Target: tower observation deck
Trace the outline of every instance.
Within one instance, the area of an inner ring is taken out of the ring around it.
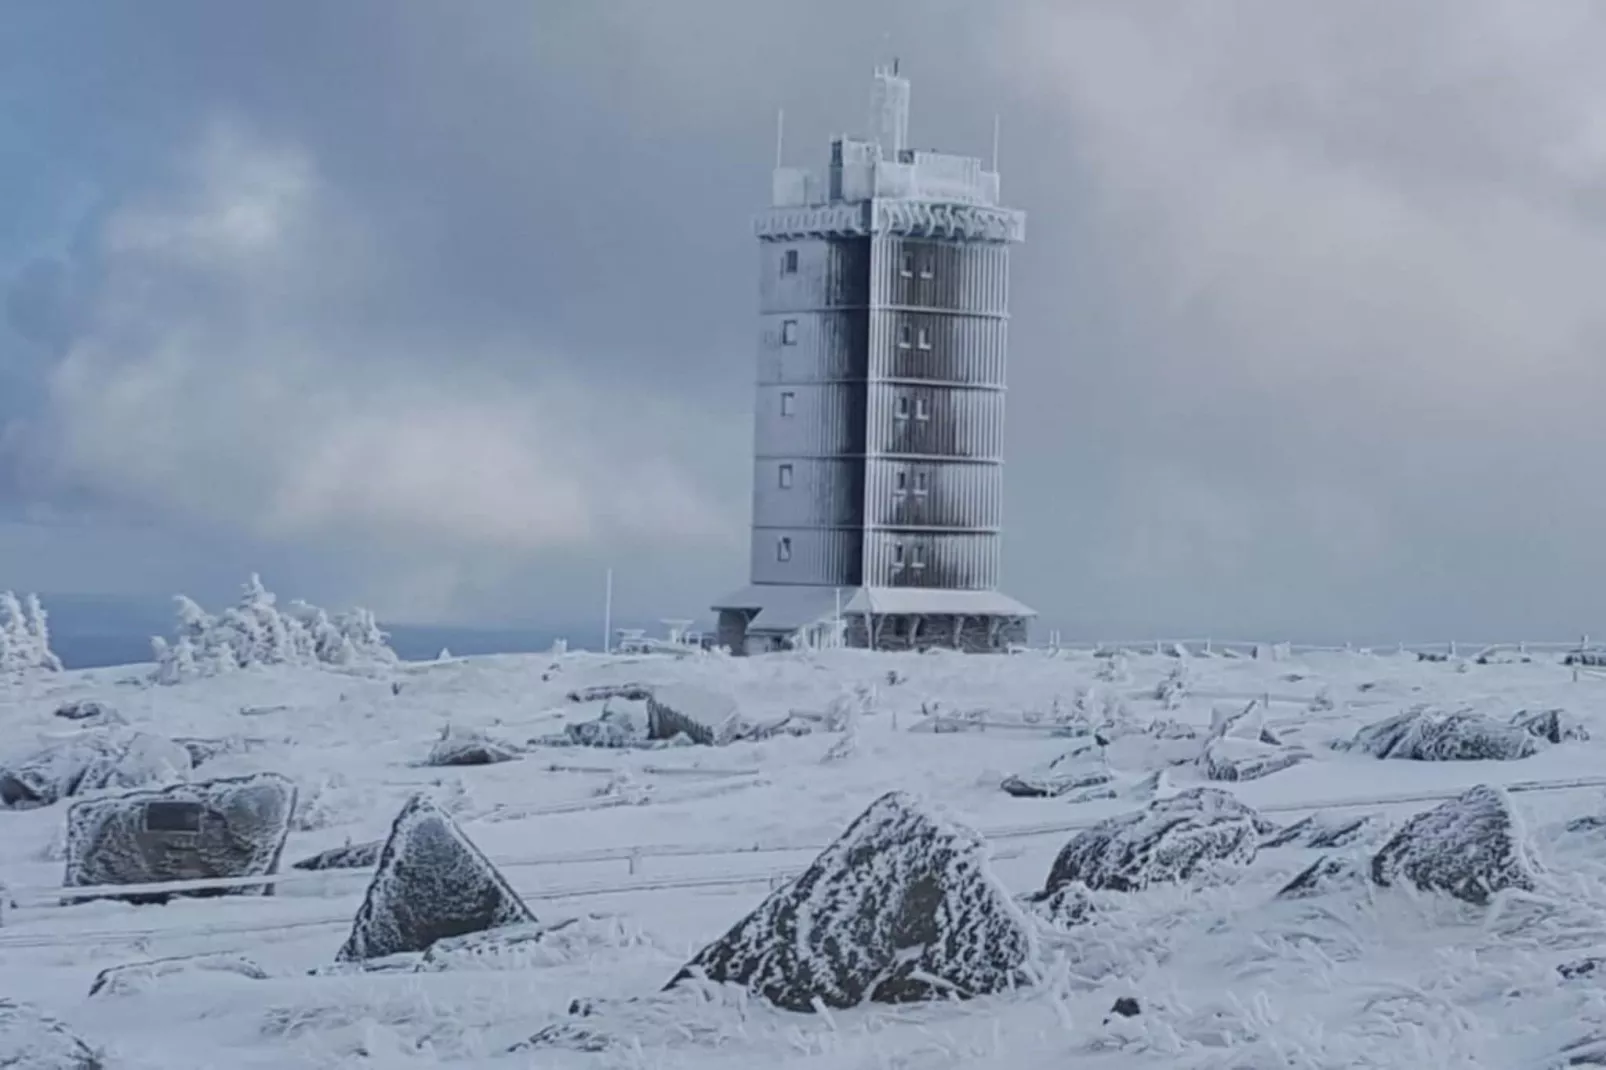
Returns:
[[[825,173],[782,167],[773,173],[771,206],[754,221],[760,248],[760,329],[756,396],[750,583],[717,603],[719,642],[738,654],[780,648],[800,633],[836,631],[847,645],[889,649],[944,647],[986,652],[1024,641],[1032,610],[999,592],[1002,527],[1002,479],[1010,246],[1024,239],[1025,213],[1001,205],[999,175],[979,158],[907,147],[910,85],[893,67],[876,69],[868,138],[833,137]]]

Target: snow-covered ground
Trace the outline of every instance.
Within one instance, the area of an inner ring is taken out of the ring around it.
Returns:
[[[30,1001],[106,1051],[106,1067],[178,1069],[376,1066],[1049,1070],[1053,1068],[1543,1068],[1566,1064],[1565,1047],[1606,1028],[1600,981],[1563,978],[1556,967],[1606,950],[1606,830],[1566,831],[1569,820],[1606,812],[1606,679],[1553,661],[1481,666],[1339,652],[1284,659],[1193,658],[1170,697],[1158,698],[1178,659],[1134,654],[1123,665],[1071,652],[976,657],[827,651],[758,657],[505,656],[391,665],[254,668],[155,686],[148,667],[31,676],[0,684],[0,764],[76,727],[53,712],[69,700],[99,699],[137,728],[169,737],[246,738],[256,743],[209,761],[194,778],[274,770],[295,780],[302,796],[277,895],[174,900],[165,906],[59,902],[66,803],[0,812],[0,876],[17,905],[0,919],[0,998]],[[962,1003],[875,1005],[821,1014],[784,1013],[713,990],[661,999],[655,994],[698,949],[727,931],[889,790],[911,791],[986,837],[997,877],[1015,894],[1041,888],[1057,853],[1079,827],[1144,806],[1143,776],[1168,767],[1161,794],[1204,784],[1195,741],[1135,730],[1106,747],[1119,798],[1013,797],[999,788],[1006,776],[1034,771],[1073,746],[1049,731],[1077,709],[1141,729],[1160,719],[1208,729],[1215,709],[1235,710],[1268,698],[1267,729],[1310,759],[1257,780],[1215,784],[1284,826],[1320,809],[1399,821],[1477,784],[1508,785],[1543,875],[1533,894],[1502,894],[1487,908],[1400,888],[1342,891],[1306,900],[1273,897],[1321,852],[1296,846],[1262,849],[1252,864],[1138,892],[1103,894],[1091,919],[1043,942],[1043,983]],[[581,918],[522,957],[433,972],[324,972],[346,939],[372,870],[301,872],[288,864],[329,847],[383,838],[405,801],[428,791],[546,923]],[[530,745],[515,762],[447,768],[421,766],[447,725],[525,744],[597,716],[604,703],[570,701],[571,690],[629,682],[726,694],[750,722],[859,706],[852,730],[653,750]],[[1385,761],[1326,745],[1422,702],[1508,721],[1519,709],[1565,708],[1593,737],[1548,745],[1514,761]],[[194,968],[88,991],[106,966],[223,951],[249,957],[267,976]],[[606,1001],[596,1017],[619,1043],[597,1052],[573,1044],[509,1050],[594,997]],[[1106,1022],[1115,1000],[1135,995],[1143,1013]]]

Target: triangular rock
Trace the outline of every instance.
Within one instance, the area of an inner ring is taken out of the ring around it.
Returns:
[[[1372,880],[1383,887],[1406,882],[1420,889],[1444,892],[1476,905],[1486,904],[1494,893],[1509,888],[1531,890],[1535,887],[1536,867],[1530,855],[1523,830],[1503,789],[1480,785],[1408,820],[1372,859]]]
[[[769,896],[755,911],[699,953],[670,981],[670,986],[700,974],[715,982],[740,984],[783,1009],[807,1012],[819,1004],[840,1009],[868,1001],[894,1003],[995,993],[1027,980],[1024,969],[1035,948],[1028,919],[990,872],[983,841],[975,832],[926,812],[910,795],[893,791],[877,800],[792,883]]]
[[[28,1004],[0,998],[0,1067],[33,1070],[105,1070],[106,1064],[98,1053],[63,1023]]]
[[[467,838],[451,817],[422,795],[416,795],[400,811],[378,860],[377,869],[349,936],[336,958],[342,962],[363,960],[407,952],[422,952],[439,939],[510,925],[536,922],[533,914],[487,858]]]

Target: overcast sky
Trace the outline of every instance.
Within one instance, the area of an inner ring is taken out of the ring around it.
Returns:
[[[1014,256],[1004,587],[1074,634],[1400,639],[1559,637],[1606,630],[1606,497],[1596,487],[1606,432],[1606,11],[1586,0],[1235,0],[1193,5],[1084,0],[537,0],[15,1],[0,22],[0,588],[223,597],[254,567],[281,593],[372,605],[394,619],[562,623],[595,615],[605,564],[614,565],[622,615],[689,616],[746,579],[757,255],[749,217],[766,199],[777,106],[785,106],[789,164],[822,163],[830,133],[864,128],[871,66],[896,54],[913,81],[913,142],[984,155],[1000,112],[1005,198],[1028,211],[1028,242]]]

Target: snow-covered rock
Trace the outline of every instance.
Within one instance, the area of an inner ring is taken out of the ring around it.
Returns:
[[[292,868],[309,871],[368,868],[376,865],[385,841],[376,840],[328,849],[293,863]]]
[[[1152,803],[1145,809],[1111,817],[1076,835],[1057,855],[1040,896],[1050,896],[1065,884],[1078,881],[1093,890],[1136,891],[1154,883],[1186,881],[1209,865],[1246,865],[1255,858],[1260,836],[1272,827],[1229,793],[1214,788],[1196,788]]]
[[[47,616],[37,596],[32,594],[20,600],[12,591],[0,592],[0,675],[19,674],[33,671],[60,672],[63,667],[61,661],[51,650]]]
[[[733,698],[729,695],[694,686],[678,684],[654,687],[647,698],[648,734],[650,740],[667,741],[682,736],[700,745],[724,745],[742,737],[752,727],[741,715]]]
[[[1260,845],[1262,849],[1293,847],[1320,849],[1333,849],[1353,845],[1378,834],[1385,828],[1379,814],[1336,813],[1323,811],[1315,813],[1274,832],[1262,840]]]
[[[757,909],[694,957],[670,982],[671,987],[691,977],[741,985],[783,1009],[806,1012],[822,1006],[841,1009],[865,1002],[904,1002],[986,994],[1024,983],[1034,939],[1025,914],[991,873],[984,843],[976,833],[928,811],[912,796],[896,791],[879,798],[791,884],[771,894]]]
[[[1323,855],[1284,885],[1275,896],[1280,899],[1303,899],[1323,896],[1339,892],[1360,890],[1371,886],[1368,862],[1363,856],[1345,855]]]
[[[1372,880],[1384,887],[1405,883],[1422,890],[1440,891],[1477,905],[1486,904],[1494,893],[1510,888],[1533,890],[1538,872],[1526,839],[1526,832],[1514,812],[1504,789],[1480,785],[1408,820],[1372,859]]]
[[[103,724],[119,724],[126,723],[113,707],[99,701],[86,699],[67,702],[56,708],[53,715],[59,718],[74,721],[96,721]]]
[[[29,1004],[0,997],[0,1068],[20,1070],[109,1070],[110,1066],[99,1053],[63,1023]]]
[[[1553,744],[1575,741],[1588,741],[1591,734],[1576,716],[1561,708],[1546,709],[1518,711],[1511,719],[1511,724],[1524,730],[1536,737]]]
[[[48,806],[64,798],[99,789],[124,789],[169,782],[186,776],[193,766],[189,750],[170,739],[118,725],[97,725],[53,741],[23,758],[0,764],[0,804],[16,807]]]
[[[229,975],[251,980],[265,980],[269,975],[251,959],[234,952],[174,957],[121,964],[103,969],[97,975],[88,992],[89,996],[115,996],[136,994],[147,989],[162,978],[189,972],[206,972]]]
[[[607,748],[622,748],[644,746],[648,741],[648,716],[645,702],[615,697],[608,700],[600,716],[593,720],[565,726],[563,738],[538,741]]]
[[[1337,741],[1332,745],[1337,749],[1354,751],[1377,758],[1428,761],[1516,760],[1532,756],[1539,749],[1536,737],[1523,727],[1501,723],[1483,715],[1466,710],[1449,713],[1418,705],[1409,710],[1364,727],[1349,741]]]
[[[64,887],[158,883],[197,879],[260,876],[277,872],[297,794],[291,781],[273,772],[176,786],[164,789],[80,800],[68,811]],[[240,888],[170,893],[174,895],[272,895],[271,884]],[[131,902],[166,902],[168,892],[123,896]]]
[[[1039,771],[1021,775],[1012,775],[1003,781],[1001,787],[1008,794],[1019,797],[1049,797],[1063,795],[1074,790],[1109,784],[1114,780],[1114,775],[1104,755],[1103,750],[1089,739],[1082,745],[1056,758]]]
[[[1256,700],[1241,710],[1217,708],[1212,711],[1212,726],[1197,764],[1209,780],[1230,782],[1258,779],[1288,768],[1310,757],[1309,752],[1297,747],[1285,747],[1265,725],[1266,704]]]
[[[513,743],[495,738],[483,732],[457,729],[448,725],[434,744],[425,763],[429,766],[466,766],[494,764],[517,760],[521,755],[520,749]]]
[[[438,940],[505,926],[536,923],[535,916],[497,870],[445,812],[423,795],[414,795],[397,816],[348,939],[337,955],[337,961],[348,962],[426,950]]]
[[[1071,928],[1084,922],[1094,910],[1093,900],[1085,885],[1079,882],[1071,881],[1060,885],[1051,892],[1040,892],[1021,897],[1020,901],[1026,909],[1047,921],[1051,926],[1062,930]]]
[[[157,665],[155,679],[162,684],[174,684],[193,677],[214,675],[257,665],[303,665],[366,666],[395,664],[397,657],[371,611],[360,608],[332,617],[323,609],[298,600],[281,609],[274,596],[253,573],[236,605],[214,617],[186,596],[176,596],[178,623],[173,641],[153,637],[153,651]]]

